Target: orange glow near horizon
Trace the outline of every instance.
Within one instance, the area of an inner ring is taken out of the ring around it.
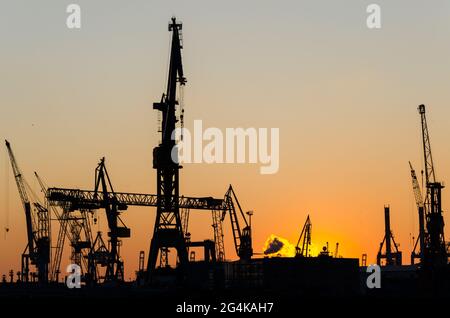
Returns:
[[[270,257],[296,257],[296,245],[288,240],[275,234],[271,234],[267,239],[264,244],[262,251],[263,255]],[[317,257],[326,245],[326,242],[323,246],[319,246],[316,242],[312,242],[308,247],[308,255],[312,257]],[[331,255],[334,255],[335,250],[331,250],[332,246],[329,246],[329,251]],[[338,257],[342,255],[339,251]]]

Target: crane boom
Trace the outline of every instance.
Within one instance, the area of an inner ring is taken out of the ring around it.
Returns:
[[[14,176],[20,197],[24,208],[26,221],[27,236],[28,248],[31,254],[34,249],[34,236],[33,232],[34,224],[31,211],[31,206],[30,202],[25,186],[25,182],[21,171],[18,165],[11,147],[10,143],[6,140],[5,141],[10,160]]]
[[[422,137],[423,150],[425,169],[425,176],[426,184],[436,181],[435,174],[435,170],[432,155],[430,138],[428,129],[426,116],[425,105],[418,105],[418,110],[421,117]]]
[[[412,181],[413,192],[415,197],[416,205],[418,210],[419,222],[419,234],[414,244],[413,252],[412,250],[411,255],[411,264],[414,264],[414,259],[419,258],[423,263],[423,258],[424,254],[423,254],[425,247],[425,232],[424,207],[424,203],[420,185],[417,179],[416,173],[410,161],[409,163]],[[418,252],[416,251],[419,246],[420,250]]]
[[[6,139],[5,141],[10,159],[12,168],[19,193],[25,212],[27,235],[27,246],[22,256],[22,280],[28,281],[29,261],[30,259],[32,264],[36,265],[39,283],[46,283],[48,280],[48,269],[50,261],[50,220],[48,210],[40,203],[35,194],[31,202],[27,190],[28,188],[33,195],[32,190],[27,183],[18,165],[10,144]]]
[[[105,194],[102,192],[98,192],[95,196],[95,191],[89,190],[58,188],[48,188],[47,197],[50,204],[64,206],[72,210],[87,209],[85,210],[103,208],[103,197]],[[226,206],[224,200],[211,197],[191,197],[179,196],[179,207],[187,209],[208,210],[223,210]],[[114,195],[118,202],[120,204],[124,206],[148,206],[157,207],[157,195],[149,194],[115,192]],[[106,195],[110,197],[110,201],[113,195],[110,191]]]
[[[296,247],[296,257],[308,257],[309,251],[309,246],[311,245],[312,223],[311,223],[309,215],[308,215],[298,240]]]
[[[12,168],[16,183],[22,203],[25,205],[25,204],[30,203],[28,195],[26,190],[24,181],[22,173],[18,165],[11,147],[10,143],[6,140],[5,141],[8,152]]]
[[[416,173],[411,163],[412,162],[409,162],[411,174],[412,181],[413,191],[415,198],[416,204],[418,208],[424,206],[423,198],[422,195],[420,185],[417,178]]]
[[[246,259],[247,260],[251,258],[253,254],[252,243],[252,239],[251,226],[247,220],[239,202],[235,193],[231,185],[225,195],[224,200],[224,204],[222,220],[228,211],[230,218],[234,243],[237,255],[242,259]],[[244,224],[239,224],[239,219],[243,220]]]

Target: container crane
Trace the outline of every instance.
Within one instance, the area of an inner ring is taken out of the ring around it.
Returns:
[[[193,242],[186,240],[186,247],[203,247],[205,251],[205,261],[223,261],[225,255],[223,237],[223,226],[224,218],[229,214],[234,238],[235,250],[240,259],[247,260],[252,256],[251,224],[247,220],[241,206],[231,184],[223,199],[217,199],[210,197],[203,197],[199,198],[179,196],[179,208],[185,210],[210,210],[213,214],[214,241],[206,240],[202,242]],[[76,210],[92,210],[105,208],[105,202],[116,202],[121,210],[126,210],[127,206],[142,206],[157,207],[157,195],[147,194],[114,192],[109,182],[110,190],[104,191],[95,191],[74,189],[52,188],[47,189],[47,199],[50,205],[62,206],[67,212],[72,213]],[[92,251],[87,257],[89,261],[88,272],[93,282],[99,282],[102,278],[105,282],[108,278],[98,276],[97,265],[106,266],[110,259],[114,259],[109,256],[110,251],[106,249],[101,237],[97,237]],[[188,219],[185,219],[182,227],[187,238]],[[113,227],[114,223],[107,223],[110,227],[110,233],[114,232]],[[110,182],[108,177],[104,174],[105,181]],[[247,212],[249,216],[254,213]],[[167,254],[161,254],[163,258]],[[101,181],[95,184],[102,184]]]
[[[27,240],[27,245],[22,255],[21,280],[29,282],[29,264],[35,265],[37,271],[38,283],[47,283],[48,279],[50,258],[51,253],[50,248],[50,217],[48,211],[38,200],[36,195],[34,195],[19,167],[16,160],[10,144],[6,139],[5,142],[19,194],[24,208],[26,222]],[[33,201],[30,200],[27,189],[33,194]]]
[[[394,265],[398,266],[402,265],[402,252],[400,251],[392,233],[390,223],[390,207],[385,205],[384,209],[385,223],[385,234],[383,239],[380,245],[379,250],[377,254],[377,264],[381,266],[381,260],[385,258],[386,262],[385,265],[389,266]],[[383,255],[382,250],[385,244],[385,252]],[[392,252],[391,242],[393,244],[394,250]]]
[[[223,199],[219,199],[211,197],[193,197],[179,196],[178,203],[180,209],[193,210],[209,210],[213,212],[214,220],[213,225],[215,229],[215,238],[220,238],[216,243],[216,257],[218,261],[224,260],[223,235],[223,223],[227,214],[229,214],[234,240],[235,250],[240,259],[249,259],[253,255],[251,233],[251,226],[244,213],[232,186],[230,185]],[[118,192],[104,192],[98,191],[95,196],[95,191],[89,190],[54,188],[48,188],[47,195],[48,202],[52,205],[57,205],[63,207],[68,211],[83,210],[92,210],[104,208],[105,202],[104,197],[107,196],[111,200],[116,200],[123,210],[128,206],[134,206],[157,207],[157,195],[151,194],[128,193]],[[183,232],[187,227],[187,221],[184,222]]]
[[[59,223],[59,229],[56,246],[54,248],[54,252],[51,258],[51,265],[49,271],[49,279],[53,282],[58,282],[59,280],[60,269],[65,240],[67,238],[69,241],[72,248],[71,259],[72,263],[79,265],[82,269],[82,273],[87,273],[89,270],[87,260],[89,251],[91,251],[91,247],[92,235],[90,229],[90,224],[88,215],[86,211],[82,211],[79,215],[74,215],[63,205],[61,215],[55,205],[47,204],[47,207],[56,218]],[[47,200],[48,195],[47,186],[37,172],[34,172],[36,178]]]
[[[108,264],[107,263],[105,278],[106,281],[124,281],[123,262],[120,257],[119,249],[120,243],[120,238],[128,238],[132,235],[130,229],[124,224],[120,218],[120,211],[127,209],[127,206],[119,202],[116,196],[109,176],[105,164],[105,159],[103,156],[95,171],[96,178],[95,179],[94,198],[98,198],[100,190],[102,193],[102,205],[105,210],[109,229],[110,245]]]

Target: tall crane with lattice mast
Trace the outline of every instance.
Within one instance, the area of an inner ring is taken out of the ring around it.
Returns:
[[[21,271],[21,280],[28,282],[30,277],[30,264],[36,266],[38,283],[48,283],[50,258],[51,254],[50,241],[50,216],[47,209],[39,200],[30,187],[18,165],[10,144],[6,139],[5,142],[6,146],[9,156],[12,169],[22,204],[24,209],[26,222],[27,242],[27,246],[22,254]]]
[[[182,46],[181,36],[182,24],[177,22],[174,16],[169,24],[169,31],[172,32],[172,39],[167,86],[167,91],[162,96],[161,100],[153,104],[153,108],[161,112],[162,123],[161,124],[161,142],[153,151],[153,168],[157,170],[157,211],[153,235],[151,242],[147,266],[148,281],[152,281],[152,275],[157,264],[158,254],[163,253],[169,248],[173,248],[177,249],[178,267],[180,273],[184,273],[189,262],[186,242],[182,227],[179,203],[179,170],[181,167],[178,162],[172,158],[172,151],[176,145],[176,141],[172,138],[172,134],[176,128],[176,124],[179,120],[176,115],[176,108],[179,103],[177,99],[177,87],[185,85],[186,81],[183,70],[181,50]],[[185,276],[182,274],[177,277]]]
[[[436,181],[436,177],[435,168],[432,155],[430,138],[426,116],[426,112],[425,105],[418,105],[418,110],[421,119],[422,139],[426,193],[423,200],[424,220],[419,235],[419,242],[422,238],[422,249],[418,254],[414,249],[412,256],[412,261],[417,253],[422,260],[422,264],[428,266],[439,266],[448,263],[448,257],[445,243],[444,232],[444,222],[442,214],[441,193],[444,187],[441,182]],[[413,176],[413,188],[418,186],[414,185],[415,181]],[[420,208],[418,203],[419,215],[420,218]],[[419,219],[419,227],[422,221]],[[415,196],[417,196],[416,191],[415,189]]]

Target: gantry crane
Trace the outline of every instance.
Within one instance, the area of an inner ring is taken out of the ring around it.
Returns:
[[[312,226],[309,215],[308,215],[303,227],[297,243],[296,246],[296,257],[308,257],[309,255],[309,248],[311,244]]]
[[[115,268],[111,265],[111,253],[104,241],[102,236],[102,232],[98,231],[96,237],[93,242],[88,254],[86,257],[88,260],[87,281],[90,285],[95,284],[116,279],[118,279],[113,276],[107,276],[107,274],[114,273],[113,269]],[[102,267],[106,267],[105,275],[101,276],[99,270],[98,266]],[[123,264],[121,261],[120,265],[119,270],[121,270],[123,275]]]
[[[60,222],[60,231],[58,236],[57,245],[55,249],[54,257],[53,257],[49,272],[49,277],[50,281],[58,282],[59,278],[60,269],[60,265],[63,249],[64,239],[68,234],[70,237],[70,232],[65,231],[63,232],[61,230],[61,228],[65,228],[63,224],[62,217],[59,213],[56,207],[48,205],[58,221]],[[41,188],[41,190],[45,196],[45,199],[47,196],[47,187],[44,182],[38,174],[37,172],[34,172],[36,178]],[[61,239],[60,237],[61,233],[63,234]]]
[[[242,259],[249,259],[252,255],[251,226],[247,220],[235,193],[231,185],[230,185],[223,199],[219,199],[211,197],[193,197],[179,196],[178,201],[179,209],[192,210],[200,210],[204,211],[209,210],[213,212],[213,226],[215,230],[215,241],[217,237],[218,239],[215,243],[216,260],[220,261],[224,260],[223,225],[224,220],[227,214],[230,215],[230,221],[232,229],[236,253]],[[128,193],[116,192],[113,194],[109,192],[98,192],[95,196],[95,191],[75,189],[53,188],[49,188],[47,192],[47,197],[49,204],[64,207],[68,211],[72,212],[76,210],[90,210],[103,209],[105,204],[104,196],[108,197],[108,200],[116,200],[121,207],[121,210],[125,210],[127,206],[138,206],[157,207],[157,195],[151,194]],[[183,228],[183,232],[187,233],[188,222],[186,219]],[[192,242],[186,242],[188,246]]]
[[[96,178],[95,179],[94,198],[99,197],[100,190],[103,195],[101,196],[102,206],[105,209],[108,225],[110,232],[108,233],[110,245],[108,262],[106,268],[105,281],[124,281],[123,262],[120,257],[120,238],[129,238],[131,233],[130,229],[126,226],[120,218],[120,211],[125,210],[127,207],[119,202],[112,186],[111,181],[105,166],[105,159],[103,156],[95,171]]]
[[[18,165],[9,142],[5,140],[6,145],[16,183],[25,213],[27,236],[27,245],[22,255],[21,280],[29,282],[29,263],[36,266],[37,273],[38,283],[48,283],[49,266],[51,253],[50,248],[50,216],[46,207],[42,205],[34,194],[27,182]],[[33,195],[31,201],[28,191]]]
[[[448,263],[448,257],[445,243],[444,232],[444,222],[442,214],[441,193],[444,187],[441,182],[436,181],[435,172],[435,168],[432,155],[430,139],[427,123],[425,105],[421,104],[418,108],[421,120],[423,153],[424,159],[424,165],[426,192],[423,202],[425,219],[423,229],[419,229],[423,234],[423,247],[418,256],[422,255],[422,264],[426,266],[439,266]],[[412,258],[419,253],[413,252]],[[419,240],[421,235],[419,234]]]
[[[377,254],[377,264],[381,266],[381,260],[385,258],[386,262],[385,265],[389,266],[394,265],[398,266],[402,265],[402,252],[400,251],[392,233],[390,223],[390,207],[385,205],[384,209],[385,223],[385,234],[383,239],[380,245],[379,250]],[[384,255],[382,251],[384,245],[386,246]],[[393,244],[394,250],[392,252],[392,247],[391,243]]]
[[[46,206],[56,218],[59,223],[59,229],[56,246],[54,248],[54,252],[51,258],[51,265],[49,271],[49,279],[53,282],[58,282],[59,280],[60,269],[65,240],[67,238],[69,241],[72,249],[70,258],[72,263],[79,265],[86,281],[89,282],[96,279],[96,273],[90,271],[88,265],[88,253],[92,252],[91,246],[92,236],[88,211],[84,210],[77,214],[74,214],[73,211],[69,211],[66,206],[62,206],[62,213],[60,214],[54,205],[47,204]],[[35,171],[35,176],[46,199],[47,197],[47,186],[40,176]]]

